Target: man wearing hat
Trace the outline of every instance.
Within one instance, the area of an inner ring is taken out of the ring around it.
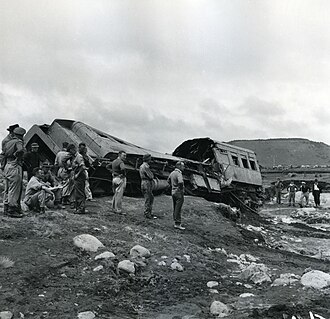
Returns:
[[[9,131],[8,135],[2,140],[2,145],[1,143],[2,149],[2,153],[0,155],[0,161],[1,169],[3,170],[5,166],[6,162],[6,159],[4,155],[6,143],[14,137],[14,135],[13,130],[20,126],[17,124],[16,124],[9,126],[7,129],[7,131]]]
[[[6,158],[6,164],[4,170],[5,183],[4,198],[4,213],[11,217],[22,217],[20,206],[20,202],[22,190],[23,176],[22,166],[23,162],[23,157],[25,150],[23,143],[23,137],[26,132],[25,128],[17,127],[13,131],[14,137],[6,143],[5,148],[4,154]]]
[[[154,175],[150,169],[149,163],[151,162],[151,156],[150,154],[147,154],[143,155],[143,162],[139,169],[139,171],[141,179],[141,190],[143,195],[145,199],[145,208],[144,213],[145,217],[149,219],[155,218],[157,217],[152,214],[152,207],[154,199],[153,192],[152,194],[153,188],[153,183]]]
[[[300,200],[300,206],[303,207],[303,201],[305,197],[306,205],[307,207],[309,202],[309,197],[310,189],[306,184],[304,181],[302,181],[300,189],[302,193]]]
[[[32,143],[31,146],[31,151],[26,153],[24,156],[24,166],[28,176],[28,181],[30,180],[33,175],[33,169],[37,167],[40,167],[41,161],[42,163],[41,158],[39,152],[39,145],[36,143]]]
[[[294,207],[295,205],[295,196],[296,192],[298,189],[296,185],[295,185],[293,181],[291,181],[287,189],[289,193],[289,197],[288,198],[289,202],[289,206],[291,206],[291,202]]]

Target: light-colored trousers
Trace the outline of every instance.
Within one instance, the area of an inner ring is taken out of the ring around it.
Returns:
[[[23,175],[22,168],[23,167],[16,163],[9,163],[11,162],[7,163],[4,169],[5,187],[4,192],[4,196],[3,200],[4,204],[8,204],[10,206],[16,207],[20,207],[20,202],[22,191]]]
[[[39,191],[30,197],[26,199],[24,199],[24,203],[31,209],[40,208],[45,208],[45,207],[49,201],[53,198],[51,194],[47,193],[43,190],[41,190]]]
[[[126,186],[126,181],[127,183],[126,177],[114,177],[112,182],[113,192],[114,193],[112,203],[112,208],[114,212],[121,212],[122,208],[122,202],[123,196]]]

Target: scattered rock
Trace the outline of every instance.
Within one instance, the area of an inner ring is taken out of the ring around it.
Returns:
[[[230,219],[235,222],[239,220],[241,216],[241,214],[240,210],[234,207],[234,208],[230,206],[223,203],[218,203],[217,206],[222,215],[227,218]]]
[[[180,271],[180,272],[184,270],[183,266],[179,263],[177,261],[173,261],[175,262],[172,262],[171,267],[171,269],[175,270]]]
[[[243,294],[239,295],[240,298],[245,298],[252,297],[255,295],[251,293],[241,293]]]
[[[208,288],[212,288],[217,286],[220,284],[216,281],[209,281],[208,283],[207,281],[207,286]]]
[[[135,245],[130,251],[130,255],[133,257],[143,257],[147,258],[150,257],[151,254],[149,250],[144,247],[139,245]]]
[[[244,287],[248,289],[252,289],[254,287],[252,285],[248,284],[244,284]]]
[[[74,245],[77,247],[90,252],[95,252],[100,248],[105,246],[95,237],[91,235],[87,234],[82,234],[73,238]]]
[[[186,259],[186,260],[189,264],[191,261],[191,257],[188,255],[183,255]]]
[[[5,256],[0,256],[0,266],[4,268],[8,268],[13,267],[14,263],[11,259]]]
[[[14,316],[13,315],[10,311],[3,311],[1,312],[0,313],[0,319],[10,319]]]
[[[129,260],[124,260],[118,263],[118,269],[133,274],[135,273],[135,268],[134,263]]]
[[[219,301],[213,301],[213,302],[210,307],[210,313],[213,315],[218,315],[219,318],[228,316],[229,312],[229,308],[223,303]]]
[[[218,294],[220,292],[216,289],[210,289],[209,292],[214,294]]]
[[[295,282],[297,282],[300,278],[301,277],[294,274],[286,273],[287,274],[282,274],[281,273],[280,278],[275,279],[271,286],[284,286],[291,285]]]
[[[330,286],[330,274],[317,270],[313,270],[309,272],[304,274],[301,278],[301,284],[307,287],[311,287],[317,289],[321,289]]]
[[[157,265],[162,266],[166,266],[166,262],[165,261],[161,261],[157,263],[159,264]]]
[[[239,257],[239,259],[243,260],[241,261],[250,262],[256,262],[257,260],[258,259],[250,254],[241,254]]]
[[[260,284],[266,282],[271,282],[271,279],[269,275],[269,270],[264,264],[260,264],[252,263],[250,265],[245,268],[242,272],[239,277],[244,280],[249,280],[255,283],[256,284]]]
[[[115,256],[112,252],[106,251],[96,256],[95,257],[94,259],[96,260],[101,259],[105,259],[114,258]]]
[[[78,319],[91,319],[95,318],[95,314],[91,311],[85,311],[87,312],[82,312],[78,313]]]
[[[93,269],[94,273],[95,272],[102,270],[104,267],[101,265],[98,266]]]

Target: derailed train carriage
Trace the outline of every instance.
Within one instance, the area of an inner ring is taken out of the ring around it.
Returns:
[[[126,194],[134,196],[141,194],[140,189],[140,184],[139,167],[142,163],[143,154],[150,153],[153,159],[150,166],[155,175],[155,193],[165,192],[168,188],[167,179],[170,173],[175,167],[176,162],[183,159],[170,155],[160,153],[145,149],[110,135],[81,122],[69,120],[57,119],[50,125],[34,125],[27,133],[25,137],[25,143],[28,150],[33,142],[39,143],[39,151],[43,157],[52,162],[65,141],[77,145],[82,142],[86,144],[89,155],[94,161],[91,171],[89,172],[91,188],[93,193],[106,194],[110,194],[112,190],[111,183],[112,179],[111,174],[111,163],[117,157],[120,150],[125,151],[127,155],[126,165],[127,169],[127,183]],[[217,175],[213,171],[211,165],[189,160],[184,160],[186,165],[184,176],[184,180],[187,191],[191,194],[199,196],[204,196],[210,193],[220,194],[221,190],[221,185]]]
[[[227,182],[226,188],[224,186],[219,196],[211,193],[209,197],[216,200],[237,206],[246,205],[250,207],[255,208],[261,204],[263,198],[262,183],[262,178],[256,155],[252,150],[247,149],[235,146],[227,143],[216,141],[210,138],[196,138],[184,142],[174,150],[173,155],[200,162],[209,163],[212,167],[214,172],[218,174],[224,181],[223,186]]]
[[[175,163],[179,160],[185,161],[185,169],[183,173],[186,192],[191,195],[200,196],[216,201],[220,201],[238,206],[241,202],[250,205],[257,202],[257,193],[261,185],[261,176],[255,154],[251,151],[243,149],[224,143],[215,142],[210,139],[197,139],[185,142],[176,149],[172,155],[164,154],[145,149],[110,135],[79,121],[56,119],[49,125],[33,125],[25,137],[25,143],[28,150],[33,142],[39,143],[39,151],[43,157],[52,162],[65,141],[77,145],[82,142],[86,144],[90,157],[95,161],[89,173],[91,187],[94,194],[110,194],[112,190],[111,183],[112,179],[111,172],[111,164],[121,149],[127,153],[127,183],[126,194],[134,196],[141,194],[140,187],[139,167],[142,163],[142,156],[149,152],[152,156],[151,169],[155,175],[155,193],[167,192],[168,188],[167,179],[170,173],[175,167]]]

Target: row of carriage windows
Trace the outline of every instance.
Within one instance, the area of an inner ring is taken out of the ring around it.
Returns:
[[[221,156],[220,162],[221,162],[225,164],[229,164],[248,169],[251,169],[257,171],[257,167],[256,163],[254,159],[248,158],[248,156],[241,154],[240,155],[231,153],[225,150],[220,150],[220,158]],[[230,158],[231,156],[231,160],[230,162]]]

